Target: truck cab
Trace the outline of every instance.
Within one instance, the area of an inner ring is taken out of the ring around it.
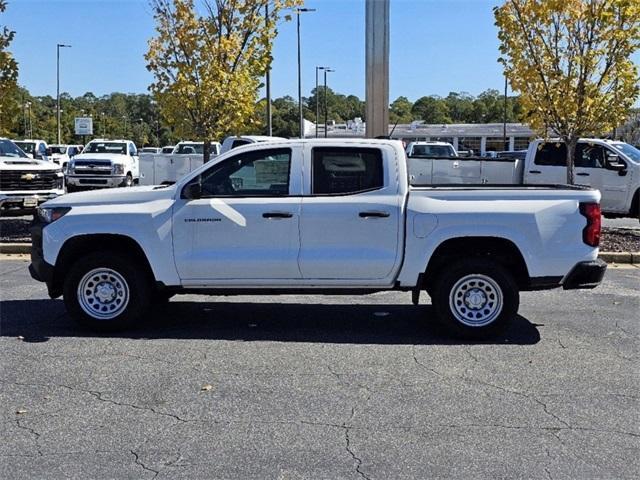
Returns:
[[[174,155],[203,155],[204,151],[204,142],[185,141],[181,141],[176,145],[171,153]],[[221,146],[220,142],[210,142],[210,156],[212,157],[216,156],[220,154]]]
[[[25,139],[23,140],[14,140],[14,143],[25,152],[26,155],[30,158],[48,161],[47,148],[47,143],[43,140]]]
[[[608,216],[630,216],[638,218],[639,214],[640,170],[640,150],[624,142],[602,139],[587,138],[579,140],[576,150],[575,163],[575,183],[600,190],[602,197],[601,205],[603,213]],[[566,184],[566,146],[561,140],[539,140],[532,141],[528,149],[524,171],[524,183],[532,185],[541,184]]]
[[[134,143],[129,140],[122,140],[96,139],[91,141],[86,145],[81,154],[75,156],[69,163],[67,171],[67,190],[72,191],[86,189],[123,187],[129,187],[138,183],[140,178],[138,152]]]

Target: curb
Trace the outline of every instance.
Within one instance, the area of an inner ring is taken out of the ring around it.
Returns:
[[[640,252],[600,252],[598,257],[608,263],[625,264],[633,264],[640,265]],[[0,243],[0,254],[30,254],[31,248],[31,243]]]

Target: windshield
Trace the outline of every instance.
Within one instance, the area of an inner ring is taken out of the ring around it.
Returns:
[[[428,157],[430,158],[445,157],[455,156],[453,149],[447,145],[414,145],[410,157]]]
[[[0,156],[20,158],[28,158],[21,149],[17,147],[15,143],[8,140],[0,140]]]
[[[640,150],[637,148],[629,144],[620,142],[620,143],[613,143],[613,147],[620,151],[626,155],[634,161],[640,163]]]
[[[25,152],[29,154],[33,154],[35,149],[35,143],[31,142],[13,142]]]
[[[51,154],[66,154],[67,150],[67,147],[65,146],[51,146],[50,149]]]
[[[178,154],[203,154],[203,143],[190,143],[188,144],[180,144],[176,152]]]
[[[90,142],[87,146],[82,153],[104,153],[119,154],[126,155],[127,151],[127,144],[120,142]]]

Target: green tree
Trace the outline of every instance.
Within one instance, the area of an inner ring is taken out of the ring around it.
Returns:
[[[451,120],[449,116],[449,111],[446,103],[442,98],[434,96],[424,96],[419,99],[413,104],[412,111],[414,118],[422,120],[429,124],[444,124],[451,123]]]
[[[494,10],[502,56],[501,60],[511,87],[521,95],[520,100],[527,115],[527,122],[545,138],[551,130],[567,144],[567,183],[574,184],[574,158],[578,139],[583,136],[603,134],[623,122],[639,93],[637,68],[630,56],[640,47],[640,2],[636,0],[509,0]]]
[[[407,97],[403,96],[400,96],[390,104],[389,113],[389,119],[391,124],[400,123],[409,123],[414,120],[412,112],[413,103],[409,101]]]
[[[193,0],[150,0],[156,22],[156,36],[150,40],[146,57],[148,69],[156,79],[149,88],[159,103],[163,118],[181,134],[195,134],[196,139],[205,142],[204,161],[209,159],[209,141],[231,133],[240,133],[251,128],[256,117],[255,110],[258,89],[263,75],[271,62],[271,46],[276,33],[276,26],[281,10],[299,5],[301,0],[200,0],[204,15],[199,14]],[[264,11],[266,5],[270,6],[269,18],[265,18]]]
[[[10,44],[15,36],[15,32],[11,30],[6,26],[0,25],[0,135],[7,135],[16,130],[16,120],[20,107],[17,101],[18,87],[17,83],[18,75],[18,64],[8,49]],[[4,12],[7,4],[6,0],[0,0],[0,12]]]

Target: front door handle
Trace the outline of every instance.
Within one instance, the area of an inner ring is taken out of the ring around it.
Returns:
[[[390,216],[390,212],[378,211],[366,211],[362,212],[359,212],[359,217],[362,218],[386,218]]]
[[[580,172],[575,175],[579,176],[590,176],[590,174],[585,172]]]
[[[541,174],[542,172],[538,170],[530,170],[529,173],[534,174]]]
[[[264,218],[271,219],[281,219],[290,218],[294,215],[293,214],[288,212],[266,212],[262,214],[263,219]]]

